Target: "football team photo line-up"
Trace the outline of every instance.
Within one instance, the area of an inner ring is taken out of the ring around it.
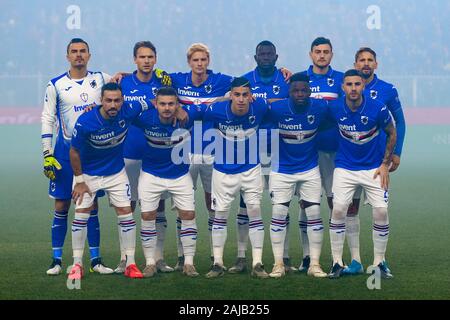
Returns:
[[[89,271],[101,274],[122,274],[130,278],[147,278],[157,274],[178,271],[190,277],[199,276],[194,263],[198,233],[194,197],[198,179],[202,182],[207,210],[211,264],[207,278],[246,272],[249,266],[252,276],[259,278],[279,278],[293,272],[304,272],[313,277],[334,279],[342,276],[365,273],[359,250],[360,223],[358,214],[361,196],[372,208],[373,264],[385,280],[393,277],[385,258],[389,234],[388,206],[390,174],[398,169],[406,128],[401,104],[395,86],[382,80],[375,74],[378,64],[375,51],[367,46],[356,50],[353,67],[344,73],[332,69],[333,48],[330,39],[318,36],[311,44],[310,56],[312,63],[305,71],[294,73],[276,66],[278,57],[275,45],[266,39],[257,45],[254,57],[257,67],[242,76],[235,77],[210,70],[210,49],[203,43],[194,43],[188,48],[186,56],[190,71],[169,73],[156,68],[157,54],[155,46],[149,41],[138,41],[132,50],[136,70],[130,73],[120,71],[111,77],[108,73],[88,71],[88,63],[91,56],[88,43],[80,38],[71,39],[65,51],[70,70],[48,81],[42,115],[42,140],[45,176],[49,179],[49,197],[55,200],[51,234],[53,257],[46,274],[55,276],[63,273],[62,254],[68,227],[68,212],[73,201],[76,212],[71,224],[73,263],[67,267],[68,280],[80,280],[84,275],[83,256],[86,238],[89,246],[90,260]],[[100,252],[100,228],[98,216],[98,198],[106,196],[117,214],[120,251],[120,261],[114,270],[103,263]],[[164,248],[167,226],[165,200],[170,198],[170,206],[177,212],[177,259],[174,268],[166,263]],[[299,202],[299,227],[302,258],[299,267],[293,266],[289,254],[290,203],[295,195]],[[274,260],[272,272],[266,272],[262,261],[265,230],[260,208],[264,189],[270,194],[272,214],[269,230]],[[236,197],[241,199],[236,217],[237,235],[237,252],[235,264],[228,268],[224,265],[223,256],[231,207]],[[324,230],[320,208],[321,196],[326,196],[329,209],[329,232],[333,264],[329,273],[323,272],[320,262]],[[146,265],[141,271],[135,260],[137,228],[134,213],[138,202],[141,213],[140,237]],[[342,259],[345,239],[351,252],[351,264],[345,265]],[[250,241],[252,263],[247,263],[247,248]]]

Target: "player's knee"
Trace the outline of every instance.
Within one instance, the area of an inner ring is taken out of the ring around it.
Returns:
[[[55,200],[55,210],[58,211],[69,211],[71,203],[71,202],[70,198],[69,200]]]
[[[147,221],[156,220],[157,212],[158,211],[151,211],[147,212],[142,212],[141,215],[142,220]]]
[[[261,212],[260,205],[259,203],[257,204],[247,204],[247,213],[249,217],[256,217],[261,216]]]
[[[179,210],[179,216],[181,220],[193,220],[195,217],[195,211],[185,210]]]
[[[337,219],[345,219],[346,214],[348,209],[348,204],[334,203],[333,202],[332,218]]]
[[[382,222],[387,223],[388,219],[388,209],[385,207],[376,207],[374,208],[373,209],[373,217],[374,221]]]
[[[277,216],[279,217],[283,216],[286,217],[288,214],[289,207],[289,203],[284,203],[280,204],[274,204],[272,208],[272,215],[273,217]]]
[[[115,208],[117,215],[124,215],[132,213],[131,206],[126,206],[128,207],[115,207]]]
[[[320,203],[311,202],[303,200],[300,201],[300,206],[302,209],[306,209],[312,206],[318,205],[319,207],[320,205]]]

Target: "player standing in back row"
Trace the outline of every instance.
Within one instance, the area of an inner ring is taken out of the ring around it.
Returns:
[[[51,234],[53,251],[53,262],[47,271],[47,275],[59,275],[62,270],[62,252],[67,231],[68,212],[70,208],[73,174],[69,159],[70,142],[75,123],[86,107],[91,107],[100,103],[101,88],[111,77],[103,72],[91,72],[86,69],[91,56],[87,42],[78,38],[73,38],[67,46],[67,59],[70,64],[69,71],[51,80],[47,86],[44,105],[42,113],[42,140],[44,160],[44,174],[50,179],[49,190],[49,196],[55,200],[55,208]],[[87,224],[91,261],[91,271],[109,275],[113,270],[104,266],[101,261],[100,250],[100,229],[98,217],[98,207],[96,199]],[[52,151],[53,129],[57,128],[56,142]]]
[[[333,69],[330,64],[333,57],[333,48],[330,40],[323,37],[318,37],[311,43],[310,57],[313,63],[304,73],[310,77],[311,98],[318,99],[324,99],[330,101],[335,100],[343,95],[342,88],[343,73]],[[319,151],[319,165],[322,182],[322,188],[324,189],[330,211],[330,217],[333,203],[332,198],[332,189],[334,165],[334,160],[338,146],[339,132],[337,126],[333,126],[318,133],[317,142],[317,147]],[[307,231],[307,222],[305,210],[300,204],[299,226],[300,228],[299,232],[303,250],[303,260],[299,268],[299,272],[305,272],[309,269],[310,257],[309,241]],[[355,195],[354,203],[348,208],[351,213],[359,208],[359,195],[358,191]]]

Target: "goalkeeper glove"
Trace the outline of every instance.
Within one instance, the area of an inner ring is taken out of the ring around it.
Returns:
[[[160,79],[163,86],[168,86],[168,87],[172,86],[172,81],[170,75],[165,71],[161,69],[155,69],[155,74],[158,79]]]
[[[51,154],[44,156],[44,165],[43,163],[44,169],[44,175],[48,178],[54,181],[56,177],[55,172],[56,170],[60,170],[63,168],[60,164],[52,154]]]

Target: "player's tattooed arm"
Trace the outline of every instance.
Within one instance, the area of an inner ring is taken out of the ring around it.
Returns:
[[[387,190],[389,186],[389,168],[391,164],[392,158],[392,154],[396,143],[396,139],[397,135],[395,127],[391,121],[384,129],[384,130],[387,135],[387,142],[382,164],[380,166],[376,171],[374,175],[374,180],[380,174],[380,181],[381,187],[385,190]]]
[[[83,177],[82,172],[81,160],[79,152],[76,148],[72,147],[70,149],[70,160],[71,164],[74,174],[75,184],[72,193],[72,198],[75,203],[82,203],[83,197],[85,193],[92,195],[87,185],[84,181]]]

